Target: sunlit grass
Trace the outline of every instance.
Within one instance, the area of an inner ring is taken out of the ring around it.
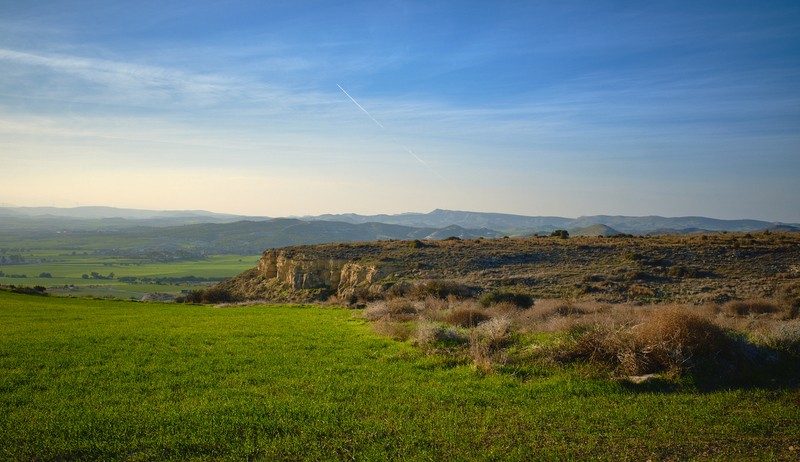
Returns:
[[[167,262],[155,262],[126,258],[116,258],[87,255],[51,255],[46,252],[36,252],[30,259],[53,259],[46,262],[9,265],[0,265],[0,269],[6,276],[0,278],[0,285],[33,286],[39,285],[50,289],[51,293],[63,295],[109,297],[124,299],[134,298],[139,299],[145,294],[157,292],[177,294],[184,290],[199,287],[199,284],[179,285],[167,282],[157,285],[154,281],[158,279],[193,277],[217,281],[234,276],[245,270],[256,266],[260,256],[220,255],[210,256],[200,260]],[[117,280],[124,277],[148,278],[154,282],[132,284]],[[84,278],[83,274],[89,276],[94,272],[106,278],[113,272],[113,279],[102,279]],[[48,273],[52,277],[38,277],[43,273]],[[25,275],[26,277],[9,277],[12,275]],[[75,286],[68,290],[64,287]]]
[[[503,374],[481,375],[468,366],[447,366],[443,360],[418,354],[410,345],[378,337],[349,310],[302,306],[214,307],[37,297],[0,293],[0,458],[13,460],[52,459],[172,459],[314,459],[477,460],[704,458],[790,458],[800,430],[797,389],[738,389],[701,394],[690,391],[671,393],[638,391],[594,376],[589,369],[544,370],[538,377],[524,379]]]

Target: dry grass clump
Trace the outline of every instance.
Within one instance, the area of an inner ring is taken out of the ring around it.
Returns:
[[[370,321],[384,320],[385,321],[396,321],[400,322],[409,321],[415,318],[418,312],[417,304],[411,300],[399,298],[372,303],[365,309],[363,314],[366,319]]]
[[[582,316],[586,314],[588,311],[570,302],[558,301],[553,305],[545,305],[539,312],[540,316],[546,318],[555,317]]]
[[[521,293],[498,290],[493,290],[482,295],[478,300],[478,302],[482,307],[487,308],[492,305],[502,303],[511,304],[523,309],[531,308],[534,304],[534,300],[530,295]]]
[[[653,309],[641,324],[633,325],[596,324],[588,330],[577,335],[573,343],[557,353],[561,361],[585,360],[594,363],[602,364],[623,375],[635,375],[651,373],[667,373],[671,375],[679,375],[690,370],[702,361],[714,359],[726,352],[730,352],[734,347],[732,340],[723,329],[708,318],[696,312],[685,308],[673,306]]]
[[[501,317],[496,317],[480,324],[471,331],[469,339],[470,343],[470,356],[473,362],[473,367],[477,370],[483,373],[493,372],[495,364],[505,362],[506,356],[505,352],[503,348],[510,339],[511,335],[511,323],[507,318]]]
[[[765,343],[767,346],[776,350],[782,351],[794,356],[800,356],[800,321],[793,321],[793,322],[781,324],[776,329],[766,336]]]
[[[437,343],[450,344],[460,344],[466,342],[466,338],[453,327],[445,326],[436,322],[422,319],[417,322],[413,335],[413,341],[415,345],[424,348],[429,348]]]
[[[744,316],[768,314],[776,313],[782,311],[781,307],[772,301],[761,299],[754,299],[752,300],[739,300],[731,301],[722,306],[722,311],[731,316]]]
[[[481,309],[468,306],[461,306],[453,309],[444,315],[443,320],[449,324],[466,328],[475,327],[482,323],[491,319],[490,315]]]
[[[408,323],[397,322],[384,319],[379,319],[371,324],[371,329],[379,335],[391,338],[395,340],[402,341],[410,339],[414,333],[414,328]]]
[[[694,367],[699,359],[713,359],[733,348],[733,342],[723,329],[712,321],[695,311],[679,307],[670,307],[662,309],[653,310],[652,314],[641,324],[632,329],[632,333],[636,351],[640,353],[643,360],[637,366],[640,372],[649,372],[668,371],[681,373]]]
[[[474,293],[474,289],[466,285],[456,281],[448,280],[441,280],[435,279],[420,282],[411,286],[408,290],[408,295],[418,299],[424,299],[429,297],[433,297],[441,299],[445,299],[452,297],[461,299],[471,297]]]
[[[585,330],[596,325],[614,325],[633,324],[641,322],[643,308],[625,304],[610,305],[605,303],[593,302],[576,303],[557,300],[541,300],[533,309],[518,313],[514,320],[515,327],[519,332],[528,333],[536,332],[557,333],[571,332]]]

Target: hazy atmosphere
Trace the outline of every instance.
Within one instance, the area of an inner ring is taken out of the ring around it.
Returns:
[[[9,1],[0,2],[0,205],[68,207],[94,205],[157,209],[199,209],[242,214],[272,216],[354,212],[364,214],[427,211],[437,208],[573,217],[596,214],[700,216],[800,222],[800,3],[793,1],[406,2],[206,1],[183,2],[59,1]]]

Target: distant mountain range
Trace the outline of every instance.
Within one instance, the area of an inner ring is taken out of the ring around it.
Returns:
[[[557,229],[565,229],[569,231],[578,231],[598,225],[604,225],[601,234],[625,233],[634,234],[651,234],[713,232],[727,231],[732,232],[749,232],[767,229],[779,226],[800,229],[800,225],[776,223],[754,220],[724,220],[702,217],[680,217],[670,218],[655,216],[638,217],[601,215],[580,217],[576,219],[544,216],[535,217],[507,214],[441,210],[437,209],[429,213],[410,213],[395,215],[379,215],[365,216],[352,214],[324,215],[302,218],[308,220],[340,221],[354,223],[378,222],[414,226],[441,227],[451,225],[456,225],[468,228],[487,228],[511,235],[520,235],[550,232]]]
[[[197,211],[155,211],[101,207],[55,208],[50,207],[22,208],[0,208],[0,244],[20,240],[50,242],[57,236],[60,246],[96,251],[101,250],[125,253],[160,252],[170,255],[202,255],[215,253],[250,254],[260,253],[264,249],[291,245],[400,239],[491,238],[548,234],[557,229],[567,229],[572,236],[609,236],[617,234],[665,234],[713,232],[800,231],[800,225],[749,220],[723,220],[701,217],[658,217],[592,216],[573,219],[558,217],[533,217],[507,214],[438,210],[427,213],[412,213],[368,216],[353,214],[308,216],[299,218],[253,217]]]
[[[246,219],[264,219],[268,217],[248,217],[239,215],[223,214],[205,211],[160,211],[131,209],[96,206],[85,206],[72,208],[40,207],[0,207],[0,229],[19,224],[24,226],[32,224],[43,227],[51,226],[58,227],[110,227],[134,225],[139,226],[171,226],[181,224],[208,223],[229,223]]]

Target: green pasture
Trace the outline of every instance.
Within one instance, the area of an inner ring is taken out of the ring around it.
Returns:
[[[0,460],[635,460],[796,460],[800,443],[800,391],[796,388],[747,388],[700,392],[688,388],[677,391],[641,389],[595,377],[584,368],[547,370],[533,378],[479,374],[468,366],[453,366],[440,359],[422,355],[410,345],[376,336],[352,310],[306,306],[215,307],[19,295],[0,292]]]
[[[0,265],[0,269],[6,276],[0,276],[0,285],[34,286],[38,285],[48,288],[49,292],[60,295],[87,295],[120,298],[141,298],[144,294],[157,292],[174,294],[203,284],[189,282],[180,284],[167,282],[156,284],[152,281],[138,281],[131,283],[118,279],[129,277],[156,279],[193,277],[218,281],[234,276],[257,265],[260,256],[224,255],[213,255],[202,259],[187,261],[157,262],[141,259],[106,257],[90,255],[48,252],[44,251],[25,255],[30,259],[44,259],[51,260],[38,263]],[[107,279],[82,278],[95,272],[105,278],[113,273],[113,278]],[[43,273],[48,273],[53,277],[38,277]],[[25,275],[22,279],[14,276]]]

